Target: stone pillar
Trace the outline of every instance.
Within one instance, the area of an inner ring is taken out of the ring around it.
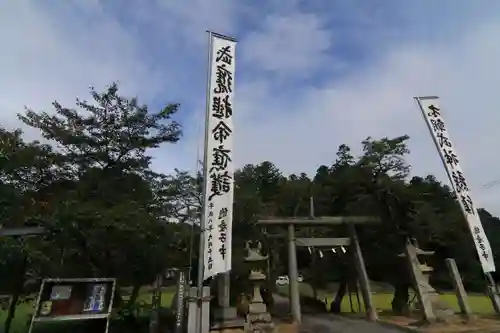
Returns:
[[[201,309],[202,314],[201,317],[202,320],[201,325],[201,332],[198,333],[209,333],[210,329],[210,302],[211,298],[210,287],[206,286],[204,286],[202,290]]]
[[[370,321],[378,321],[378,315],[373,305],[371,289],[369,279],[367,274],[363,256],[361,250],[359,242],[354,224],[350,223],[349,227],[350,231],[352,244],[354,251],[355,262],[357,271],[359,277],[360,287],[362,294],[365,306],[367,316]]]
[[[189,291],[188,304],[188,314],[187,329],[187,333],[208,333],[210,329],[210,299],[211,301],[210,287],[204,286],[202,289],[202,298],[198,299],[198,287],[191,287]],[[201,332],[197,332],[198,327],[197,324],[200,319],[201,318]],[[200,310],[201,311],[201,317],[200,315]]]
[[[198,314],[197,295],[197,287],[191,287],[189,290],[187,301],[188,301],[188,312],[187,329],[187,333],[198,333],[200,332],[196,332],[196,325],[198,318],[197,319]]]
[[[298,275],[297,260],[296,255],[295,232],[295,226],[292,224],[288,224],[288,253],[289,283],[290,305],[290,310],[293,320],[300,325],[301,321],[301,314],[299,292]]]
[[[451,276],[452,280],[455,290],[457,298],[461,311],[465,316],[470,317],[472,313],[468,300],[468,296],[466,292],[456,263],[453,258],[447,258],[445,261]]]
[[[493,307],[496,313],[500,315],[500,297],[498,289],[495,283],[491,274],[492,273],[485,273],[485,275],[488,281],[488,294],[492,302]]]
[[[218,305],[222,308],[226,308],[230,306],[230,274],[228,271],[227,273],[223,273],[218,276],[217,278],[218,286],[217,291],[218,289]]]
[[[242,319],[238,318],[237,313],[237,309],[230,306],[230,273],[228,272],[226,273],[222,273],[217,276],[217,291],[218,307],[214,309],[214,325],[212,326],[212,330],[216,329],[230,328],[243,327],[244,323]]]

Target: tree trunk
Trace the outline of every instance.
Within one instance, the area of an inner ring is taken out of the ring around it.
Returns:
[[[123,299],[121,293],[120,288],[116,288],[115,290],[113,304],[113,308],[121,308],[123,304]]]
[[[270,282],[270,286],[271,290],[276,291],[276,284],[275,282],[277,278],[278,267],[277,267],[280,260],[279,252],[279,248],[275,239],[272,239],[272,249],[273,249],[270,253],[270,258],[269,258],[271,266],[270,274],[268,278]]]
[[[7,316],[5,320],[4,327],[4,332],[9,333],[10,331],[11,325],[15,315],[17,304],[22,293],[25,278],[27,259],[28,258],[24,257],[19,267],[17,274],[17,278],[15,284],[14,282],[11,298],[9,305]]]
[[[341,304],[344,297],[347,291],[347,280],[348,282],[347,276],[343,276],[339,284],[339,288],[335,297],[331,304],[331,312],[336,313],[340,313],[341,311]]]
[[[358,307],[360,307],[359,301],[359,297],[357,289],[357,281],[355,277],[355,274],[351,274],[347,284],[347,286],[349,297],[349,301],[350,305],[351,313],[355,313],[353,300],[352,299],[353,293],[357,293],[356,294],[358,301]]]
[[[311,286],[312,287],[313,297],[314,299],[318,299],[318,287],[317,289],[318,283],[318,279],[317,277],[319,273],[317,267],[317,263],[316,254],[314,251],[312,254],[312,268],[313,274]]]
[[[140,284],[135,284],[133,287],[129,300],[126,305],[126,307],[129,307],[133,305],[136,301],[139,295],[140,290],[141,286]]]
[[[399,283],[395,285],[394,296],[392,303],[391,303],[394,314],[399,315],[404,315],[408,313],[409,311],[409,307],[408,303],[409,299],[408,289],[408,285],[403,283]]]

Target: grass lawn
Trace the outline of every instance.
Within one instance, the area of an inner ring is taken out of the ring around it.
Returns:
[[[27,331],[29,323],[27,322],[30,320],[32,311],[33,305],[32,303],[25,303],[27,304],[22,304],[17,307],[15,316],[12,324],[11,333],[24,333]],[[163,307],[170,307],[175,293],[175,288],[170,288],[170,287],[163,290],[161,298]],[[143,302],[145,304],[151,304],[152,298],[152,292],[144,292],[139,295],[138,300],[139,302]],[[0,310],[0,332],[3,331],[3,326],[5,321],[6,315],[6,311]],[[122,299],[126,300],[129,298],[125,295]]]
[[[495,314],[490,299],[484,295],[469,295],[469,302],[472,310],[475,314],[484,315]],[[392,293],[375,293],[372,295],[374,306],[378,311],[384,311],[391,310],[391,304],[393,296]],[[441,295],[441,299],[449,305],[453,309],[458,312],[459,311],[459,307],[457,299],[454,293],[445,293]],[[307,296],[313,296],[312,289],[308,284],[300,284],[300,294]],[[352,312],[348,295],[343,299],[341,307],[342,312]],[[326,298],[329,305],[332,301],[335,293],[327,293],[321,290],[318,297],[322,300]],[[359,308],[356,295],[353,293],[352,298],[353,309],[357,312]],[[283,287],[279,287],[279,293],[288,294],[288,286]],[[359,296],[362,310],[364,307],[361,292]]]
[[[168,307],[172,304],[173,298],[175,294],[175,287],[165,287],[162,293],[161,299],[161,303],[163,307]],[[137,301],[147,305],[150,305],[152,302],[152,292],[148,291],[144,291],[139,294]],[[130,296],[124,295],[122,300],[128,300]]]
[[[28,326],[27,326],[29,318],[31,317],[32,307],[32,303],[25,303],[27,304],[22,304],[17,307],[14,319],[13,320],[11,329],[11,333],[25,333],[27,330]],[[3,331],[3,327],[5,322],[7,312],[0,310],[0,331]]]

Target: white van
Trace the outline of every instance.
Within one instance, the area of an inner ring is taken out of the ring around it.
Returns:
[[[289,280],[288,276],[279,276],[276,281],[276,285],[280,286],[284,286],[289,284]]]

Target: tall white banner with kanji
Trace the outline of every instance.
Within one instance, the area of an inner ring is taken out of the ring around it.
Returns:
[[[218,274],[230,271],[232,258],[231,245],[234,192],[233,136],[233,105],[235,62],[235,52],[236,42],[230,38],[216,34],[211,33],[210,40],[209,83],[207,101],[206,133],[205,137],[204,194],[203,213],[204,220],[202,224],[204,231],[204,280]]]
[[[470,190],[463,172],[460,166],[460,161],[454,145],[453,145],[443,119],[438,97],[433,96],[431,97],[415,97],[418,103],[444,165],[453,188],[473,238],[483,271],[486,273],[495,271],[495,265],[492,251],[487,237],[485,233],[478,213],[471,196]]]

